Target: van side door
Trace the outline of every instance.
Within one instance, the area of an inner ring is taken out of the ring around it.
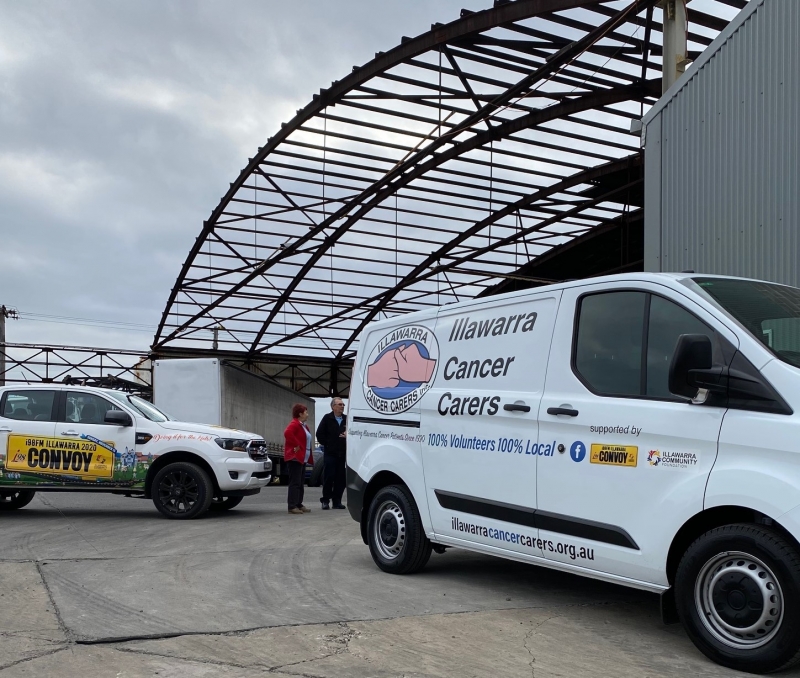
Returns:
[[[492,301],[485,301],[440,311],[436,326],[441,364],[433,387],[422,401],[422,450],[428,503],[435,534],[475,544],[542,557],[534,522],[537,465],[551,463],[554,451],[552,438],[540,438],[536,417],[542,393],[554,320],[561,292],[557,290]]]
[[[48,441],[53,435],[58,390],[19,388],[7,389],[0,398],[0,486],[27,486],[35,490],[35,486],[49,484],[50,461],[49,450],[44,456],[41,450],[48,450]]]
[[[688,297],[660,284],[643,283],[612,283],[565,289],[557,321],[545,391],[539,414],[541,436],[558,440],[565,448],[550,464],[539,467],[539,529],[547,544],[545,555],[554,560],[659,585],[667,585],[666,560],[671,539],[685,521],[702,510],[706,483],[715,459],[725,408],[709,402],[696,407],[670,394],[667,384],[668,371],[678,337],[682,334],[705,334],[713,340],[715,364],[724,364],[737,340],[733,333]]]

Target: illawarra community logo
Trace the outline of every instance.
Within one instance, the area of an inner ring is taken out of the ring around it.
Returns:
[[[658,466],[661,460],[659,451],[655,450],[651,450],[648,455],[648,461],[651,466]]]
[[[367,360],[363,377],[363,385],[365,397],[370,407],[377,412],[390,415],[401,413],[413,407],[431,387],[435,377],[439,355],[439,349],[437,339],[431,330],[423,326],[410,325],[395,329],[385,335],[373,348]]]

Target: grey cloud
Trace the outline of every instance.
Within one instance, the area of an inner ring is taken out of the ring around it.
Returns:
[[[320,89],[399,41],[401,36],[426,32],[432,22],[454,20],[462,1],[381,0],[236,1],[42,1],[36,2],[0,2],[0,250],[0,303],[16,305],[21,311],[139,323],[155,327],[177,273],[202,224],[253,152]],[[9,325],[8,340],[144,348],[152,338],[148,333],[23,321]]]

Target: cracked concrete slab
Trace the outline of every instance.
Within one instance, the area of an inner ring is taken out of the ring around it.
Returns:
[[[280,676],[327,678],[483,676],[549,678],[557,676],[683,678],[718,678],[741,675],[712,664],[695,649],[679,626],[663,627],[654,595],[532,566],[456,550],[433,556],[426,570],[414,576],[393,577],[377,570],[349,514],[333,511],[288,517],[284,506],[286,488],[270,488],[232,512],[187,523],[162,519],[147,501],[102,495],[55,495],[4,518],[0,573],[0,678],[57,675],[64,678],[91,676]],[[308,490],[306,502],[314,508],[318,490]],[[84,639],[109,641],[101,645],[80,645]],[[36,563],[1,560],[30,556]],[[163,637],[151,640],[132,640],[150,634]]]
[[[409,617],[383,620],[269,629],[234,635],[184,637],[115,645],[124,651],[152,656],[211,661],[314,678],[392,678],[400,676],[432,678],[471,677],[515,678],[522,676],[549,678],[578,676],[589,678],[639,678],[643,676],[670,678],[722,678],[748,675],[715,666],[698,653],[679,627],[663,627],[655,612],[643,605],[622,603],[610,605],[579,605]],[[786,675],[799,676],[797,671]]]
[[[216,661],[248,667],[274,670],[279,667],[320,659],[346,651],[348,637],[352,632],[345,623],[338,624],[281,627],[233,634],[184,636],[159,640],[132,642],[112,645],[117,649],[127,652],[175,658],[193,658],[206,661]]]
[[[285,488],[273,488],[242,503],[248,509],[188,522],[164,520],[145,501],[111,496],[50,495],[46,500],[58,511],[44,518],[33,510],[23,522],[16,513],[12,526],[25,544],[24,551],[44,555],[40,567],[65,624],[77,640],[109,640],[179,633],[216,633],[276,626],[545,605],[585,601],[655,600],[646,594],[530,566],[455,550],[433,557],[425,571],[412,577],[389,577],[377,569],[360,537],[359,527],[345,511],[317,511],[301,516],[289,516],[285,510]],[[71,527],[77,538],[62,550],[60,523]],[[36,540],[28,540],[21,527],[38,530]],[[309,490],[307,503],[314,507],[319,490]],[[53,536],[53,543],[43,543],[41,529]],[[76,546],[81,546],[81,557],[76,557]],[[120,512],[130,506],[131,515]]]
[[[207,662],[188,659],[177,659],[128,653],[101,646],[80,646],[72,645],[58,652],[17,664],[0,672],[1,678],[40,678],[44,676],[57,676],[61,678],[84,678],[88,676],[95,678],[168,678],[250,678],[254,676],[271,676],[275,678],[290,678],[287,674],[276,672],[269,673],[218,662]]]
[[[0,668],[44,654],[63,646],[66,641],[66,636],[60,625],[56,612],[35,563],[0,562],[0,655]]]

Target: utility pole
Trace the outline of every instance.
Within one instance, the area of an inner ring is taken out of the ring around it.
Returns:
[[[687,36],[688,26],[686,4],[688,0],[662,0],[659,4],[663,11],[662,94],[666,93],[682,74],[690,62],[687,52]]]
[[[9,308],[4,305],[0,305],[0,386],[5,386],[6,362],[6,343],[5,324],[6,318],[18,319],[19,315],[16,309]]]

